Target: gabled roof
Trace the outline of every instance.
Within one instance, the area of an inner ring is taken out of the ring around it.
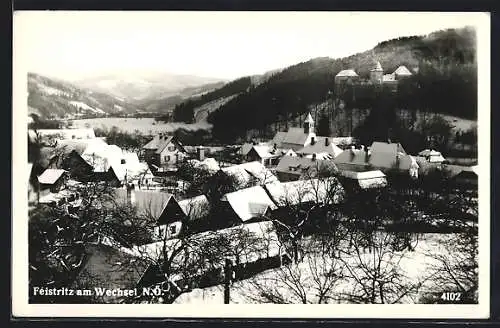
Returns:
[[[309,144],[296,152],[299,154],[320,154],[325,153],[331,155],[333,158],[339,155],[343,150],[341,149],[333,143],[330,137],[325,137],[317,136],[314,145]],[[325,139],[329,140],[328,141],[328,145],[325,144]]]
[[[331,160],[322,160],[318,159],[314,160],[310,158],[295,156],[283,156],[278,164],[276,168],[276,172],[288,173],[295,174],[301,176],[306,173],[311,174],[316,174],[318,169],[323,170],[328,170],[336,173],[337,169],[335,165]]]
[[[399,66],[394,72],[395,75],[409,76],[413,74],[408,70],[408,68],[406,66],[402,65],[403,66]]]
[[[282,144],[284,139],[285,139],[287,132],[281,131],[280,131],[276,133],[274,137],[270,143],[273,145],[275,144],[278,146],[276,147],[281,147]]]
[[[355,168],[362,170],[366,170],[371,166],[382,169],[391,169],[408,170],[413,167],[418,169],[418,165],[415,158],[405,153],[400,144],[391,144],[376,142],[374,142],[372,146],[368,151],[359,149],[349,149],[344,151],[334,159],[335,164],[341,169],[353,170]],[[402,152],[397,150],[402,150]]]
[[[244,189],[223,195],[223,200],[227,201],[232,209],[243,222],[250,220],[250,219],[264,215],[268,209],[274,210],[276,207],[273,201],[269,197],[263,187],[259,186],[256,186]]]
[[[288,182],[279,182],[265,185],[266,190],[268,191],[277,207],[285,207],[291,205],[295,205],[308,202],[323,203],[338,203],[342,201],[344,196],[344,190],[337,178],[331,177],[330,178],[301,180]]]
[[[286,143],[289,144],[299,145],[304,146],[307,140],[312,134],[312,136],[316,135],[314,133],[310,133],[308,134],[304,132],[304,129],[295,127],[292,127],[287,131],[282,141],[282,144]]]
[[[200,195],[194,197],[182,200],[178,202],[178,203],[182,210],[185,215],[190,219],[196,220],[204,217],[209,214],[210,208],[210,203],[205,195]]]
[[[169,144],[173,142],[174,143],[181,148],[181,149],[184,153],[185,150],[179,142],[178,143],[174,137],[175,136],[160,134],[158,134],[149,142],[145,145],[144,144],[143,149],[151,150],[155,150],[157,154],[161,153]]]
[[[155,191],[133,190],[135,200],[131,204],[137,208],[138,214],[142,215],[146,215],[158,220],[162,215],[169,202],[172,201],[176,202],[172,194],[161,192]],[[127,203],[127,190],[123,188],[114,189],[115,201],[122,204]]]
[[[396,155],[399,152],[405,154],[407,154],[400,143],[392,143],[380,142],[374,141],[376,142],[373,142],[370,148],[369,148],[372,153],[384,153],[392,155]]]
[[[254,145],[251,150],[255,151],[260,158],[265,159],[269,158],[273,158],[281,156],[281,152],[276,149],[273,148],[273,146],[265,145]]]
[[[342,176],[356,181],[357,184],[363,189],[378,188],[387,186],[387,180],[385,174],[379,170],[372,171],[359,172],[349,171],[342,171],[341,174]]]
[[[275,175],[261,163],[257,161],[252,161],[254,162],[250,162],[223,168],[222,167],[221,171],[236,178],[240,184],[245,184],[250,183],[254,178],[260,184],[265,183],[269,183],[274,181],[278,181]]]
[[[62,176],[66,171],[61,169],[46,169],[38,178],[39,183],[43,184],[47,184],[50,185],[56,183]]]
[[[347,70],[343,70],[338,73],[337,73],[336,77],[356,77],[359,75],[352,69],[345,69]]]

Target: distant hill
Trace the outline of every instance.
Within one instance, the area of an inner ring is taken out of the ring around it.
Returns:
[[[155,97],[152,97],[140,100],[134,102],[146,110],[152,112],[165,113],[173,110],[176,105],[181,103],[189,98],[193,98],[200,97],[204,94],[210,92],[223,86],[226,82],[216,82],[194,87],[188,87],[183,89],[179,91],[174,95],[159,98]]]
[[[112,95],[116,97],[130,101],[144,100],[162,98],[173,96],[190,89],[200,87],[204,85],[222,82],[221,79],[188,75],[179,75],[159,72],[139,71],[132,71],[119,72],[102,75],[74,81],[75,85],[97,91]]]
[[[257,85],[248,84],[246,90],[241,89],[237,95],[209,114],[208,121],[213,124],[213,135],[217,140],[229,142],[244,136],[250,130],[265,131],[276,122],[290,121],[303,114],[316,104],[322,104],[328,99],[342,101],[350,108],[371,109],[379,99],[375,94],[363,98],[357,95],[344,100],[346,95],[335,95],[334,90],[334,77],[340,70],[352,68],[362,77],[367,77],[376,60],[380,62],[384,70],[384,74],[391,73],[400,65],[404,65],[414,72],[403,90],[392,97],[397,101],[393,106],[447,114],[459,117],[473,119],[477,118],[477,70],[475,40],[475,31],[471,28],[441,30],[427,36],[404,37],[383,42],[370,50],[341,59],[317,58],[294,65],[275,73],[263,82]],[[178,105],[177,109],[192,109],[188,101]],[[206,102],[213,101],[216,94],[222,91],[222,88],[212,92]],[[195,106],[202,106],[201,99]],[[186,117],[179,114],[180,119]],[[220,97],[227,97],[226,93]]]
[[[50,78],[34,73],[28,73],[28,106],[30,114],[35,114],[45,119],[58,118],[70,118],[99,116],[103,116],[111,114],[133,113],[139,109],[136,106],[116,97],[82,88],[61,80]]]

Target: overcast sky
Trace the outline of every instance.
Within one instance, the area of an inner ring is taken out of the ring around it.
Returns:
[[[475,26],[482,14],[427,13],[267,12],[44,12],[14,13],[14,47],[18,47],[28,70],[69,80],[115,71],[144,70],[230,79],[242,76],[262,73],[266,71],[287,66],[316,57],[339,58],[370,49],[381,41],[401,36],[422,35],[441,29],[468,25]]]

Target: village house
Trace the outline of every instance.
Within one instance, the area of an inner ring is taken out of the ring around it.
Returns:
[[[283,156],[278,164],[276,168],[276,174],[279,180],[283,182],[305,179],[315,177],[319,174],[326,175],[330,175],[336,173],[337,169],[334,163],[328,159],[317,159],[314,153],[311,157],[289,156]]]
[[[378,170],[371,171],[358,172],[350,171],[341,171],[339,179],[344,188],[349,190],[352,192],[357,192],[361,190],[373,189],[386,187],[388,184],[386,176],[382,171]]]
[[[333,160],[340,171],[369,171],[374,169],[378,169],[384,172],[405,172],[414,178],[418,177],[419,166],[414,157],[407,154],[399,143],[374,142],[369,148],[355,149],[353,146],[350,150],[345,150]]]
[[[320,156],[323,158],[328,158],[332,159],[339,155],[343,150],[337,146],[332,142],[332,138],[328,137],[318,137],[312,139],[310,144],[296,151],[297,155],[313,155]]]
[[[320,179],[315,178],[311,179],[297,181],[281,182],[266,184],[265,188],[268,194],[277,208],[286,208],[290,206],[300,205],[321,204],[338,204],[343,201],[345,195],[345,191],[337,178],[333,177],[326,178]]]
[[[65,183],[68,178],[67,171],[60,169],[47,169],[38,177],[39,189],[42,190],[48,190],[52,193],[56,193],[63,189]]]
[[[222,199],[226,205],[225,215],[229,226],[238,224],[251,222],[257,220],[267,220],[270,218],[266,218],[276,207],[273,201],[269,197],[264,188],[260,186],[255,186],[248,188],[242,189],[234,192],[225,194]]]
[[[291,149],[296,151],[302,148],[311,143],[311,139],[316,138],[315,129],[315,124],[312,117],[309,113],[305,120],[302,128],[297,128],[293,127],[288,129],[288,131],[284,132],[277,132],[274,138],[270,143],[278,148],[287,149]]]
[[[247,187],[253,185],[261,185],[266,183],[270,183],[278,180],[274,174],[267,168],[258,161],[250,162],[231,166],[222,168],[217,174],[224,174],[233,177],[238,185],[235,187],[242,188]]]
[[[156,238],[173,238],[177,236],[181,233],[182,221],[185,215],[182,209],[172,194],[154,191],[136,190],[131,185],[124,188],[114,189],[114,196],[116,203],[124,205],[134,206],[139,216],[156,223],[157,227],[164,227],[162,228],[155,228]]]
[[[186,152],[182,144],[173,136],[162,133],[159,133],[149,142],[145,145],[143,147],[146,162],[155,166],[159,169],[165,167],[169,167],[174,166],[186,157]]]

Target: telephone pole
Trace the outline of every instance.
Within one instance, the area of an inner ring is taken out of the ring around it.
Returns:
[[[230,286],[233,276],[233,271],[231,259],[227,258],[225,259],[224,276],[224,304],[229,304],[230,300]]]

